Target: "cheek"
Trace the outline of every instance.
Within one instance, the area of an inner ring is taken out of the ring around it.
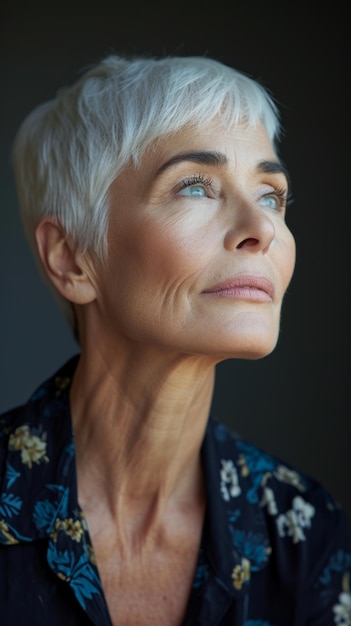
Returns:
[[[203,270],[218,245],[218,234],[212,224],[202,222],[196,219],[186,218],[161,221],[157,224],[146,224],[138,230],[137,237],[131,243],[132,247],[131,251],[135,257],[137,264],[153,270],[153,274],[166,278],[167,276],[183,280],[192,275]]]

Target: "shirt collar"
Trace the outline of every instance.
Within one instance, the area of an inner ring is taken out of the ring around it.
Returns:
[[[15,543],[23,541],[30,541],[50,535],[59,513],[63,506],[73,514],[77,512],[76,488],[73,435],[68,399],[70,382],[78,360],[78,355],[71,359],[51,378],[38,388],[23,407],[18,407],[3,417],[3,436],[9,438],[4,460],[0,460],[0,472],[2,470],[0,504],[0,543]]]
[[[69,387],[79,358],[76,354],[58,372],[37,389],[25,406],[10,413],[11,432],[3,431],[9,435],[9,443],[2,482],[0,501],[0,541],[7,543],[33,540],[50,535],[58,518],[79,516],[77,494],[73,435],[69,403]],[[267,527],[260,503],[260,475],[248,470],[250,451],[242,440],[214,418],[210,416],[201,452],[204,470],[207,495],[207,510],[205,519],[203,548],[206,554],[206,558],[215,575],[230,592],[236,595],[241,593],[249,579],[251,571],[258,571],[266,566],[270,552]]]
[[[266,521],[262,511],[261,481],[257,479],[256,473],[249,470],[248,451],[255,448],[249,446],[247,450],[244,442],[215,418],[210,416],[202,449],[202,455],[208,504],[205,523],[203,547],[206,553],[207,559],[215,575],[232,595],[239,596],[245,592],[250,579],[251,572],[261,570],[267,565],[271,549],[269,543]]]

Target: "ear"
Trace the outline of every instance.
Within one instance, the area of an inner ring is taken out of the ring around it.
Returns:
[[[77,304],[86,304],[96,299],[96,293],[94,285],[87,271],[87,266],[82,257],[73,247],[66,235],[64,230],[61,225],[49,217],[45,217],[39,223],[36,229],[36,240],[40,257],[45,270],[50,280],[59,293],[68,300]]]

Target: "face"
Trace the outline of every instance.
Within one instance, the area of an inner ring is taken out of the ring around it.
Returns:
[[[208,356],[218,361],[227,358],[259,358],[271,352],[277,341],[282,300],[292,275],[295,261],[294,239],[285,222],[287,179],[263,127],[247,129],[243,127],[225,128],[216,121],[198,129],[185,129],[173,136],[163,140],[145,154],[138,168],[131,166],[120,175],[111,187],[111,206],[109,230],[109,252],[106,265],[96,268],[94,279],[97,296],[95,304],[100,326],[108,334],[113,345],[114,339],[132,344],[157,346],[164,351]]]

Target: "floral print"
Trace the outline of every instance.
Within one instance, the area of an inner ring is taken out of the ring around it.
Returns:
[[[238,474],[232,460],[225,460],[221,459],[220,482],[220,487],[223,498],[225,501],[229,501],[231,497],[234,498],[239,495],[241,491],[238,480]]]
[[[55,523],[53,531],[51,533],[51,537],[55,540],[57,540],[58,533],[60,530],[64,531],[67,535],[71,537],[73,541],[80,542],[84,533],[83,526],[81,520],[74,520],[70,518],[62,520],[58,518]]]
[[[241,563],[236,565],[233,570],[232,577],[233,581],[233,585],[236,589],[240,590],[245,582],[247,582],[250,578],[250,562],[247,558],[242,558]]]
[[[82,552],[78,558],[75,552],[67,550],[63,551],[58,550],[56,544],[54,543],[49,545],[48,556],[48,562],[52,569],[56,571],[59,578],[63,581],[69,583],[83,609],[87,609],[87,600],[91,600],[95,594],[102,594],[102,590],[99,578],[95,568],[90,563],[86,552]]]
[[[306,488],[302,481],[300,476],[298,472],[290,469],[283,465],[279,465],[274,472],[274,476],[279,480],[286,483],[290,484],[296,487],[300,491],[305,491]]]
[[[334,622],[340,626],[351,626],[351,603],[350,582],[350,578],[348,574],[344,574],[343,581],[343,591],[339,595],[338,599],[338,603],[333,607],[334,617]]]
[[[285,514],[281,514],[277,519],[278,532],[281,537],[285,537],[287,535],[291,537],[293,542],[296,543],[300,541],[304,541],[306,537],[304,533],[304,529],[309,529],[311,526],[311,520],[315,513],[314,507],[308,503],[304,501],[302,497],[296,496],[293,500],[291,509]]]
[[[261,506],[266,506],[269,514],[272,515],[276,515],[278,512],[277,506],[274,494],[274,492],[271,488],[267,487],[263,487],[263,496],[261,500]]]
[[[334,616],[334,620],[335,624],[346,626],[351,626],[351,593],[342,592],[339,596],[339,602],[333,608]]]
[[[304,626],[318,621],[319,626],[351,626],[351,530],[345,515],[329,493],[307,476],[235,435],[214,417],[210,417],[201,453],[207,492],[207,511],[197,565],[183,626]],[[28,623],[28,614],[37,626],[92,626],[112,626],[85,517],[78,504],[74,441],[69,408],[69,386],[80,355],[76,356],[35,392],[27,404],[0,417],[0,602],[2,626]]]
[[[32,468],[33,464],[38,464],[43,461],[48,462],[49,460],[46,454],[46,444],[45,440],[46,436],[44,433],[41,437],[32,433],[28,425],[23,425],[25,426],[18,427],[9,439],[9,450],[17,450],[21,452],[21,457],[22,463],[26,465],[30,468]]]

